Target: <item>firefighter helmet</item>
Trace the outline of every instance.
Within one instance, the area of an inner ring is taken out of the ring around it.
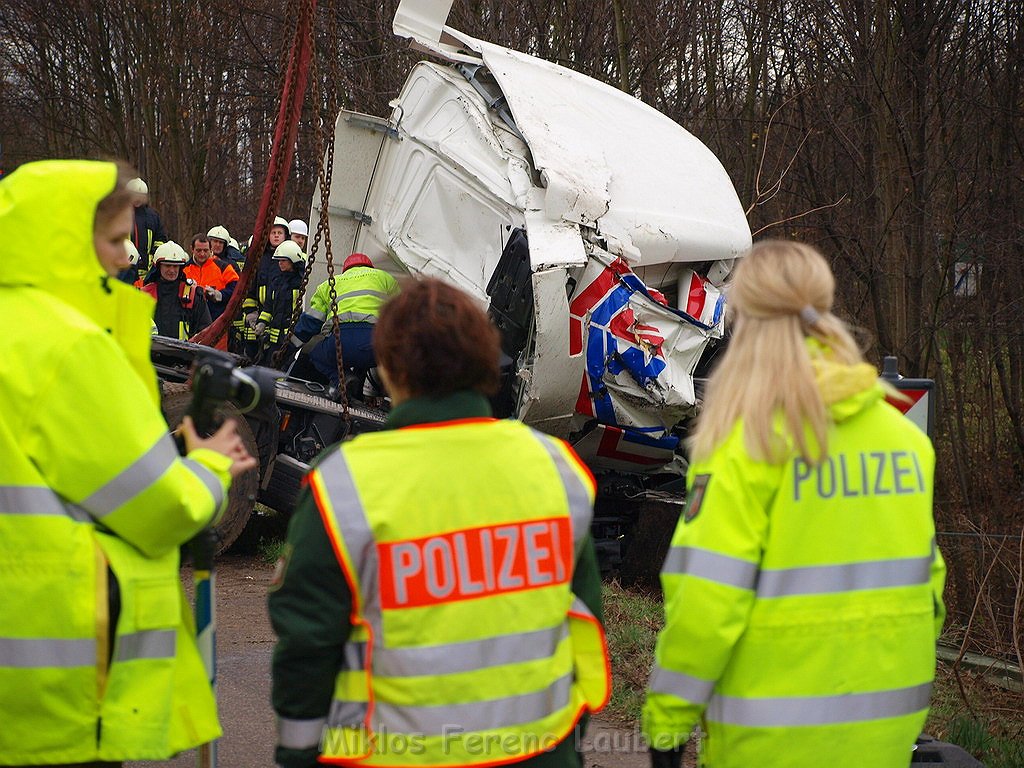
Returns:
[[[296,234],[308,237],[308,228],[305,222],[299,219],[295,219],[288,222],[288,226],[290,233],[294,235]]]
[[[128,260],[131,266],[137,266],[141,259],[139,251],[130,239],[125,239],[125,248],[128,256]]]
[[[290,235],[289,225],[287,220],[280,216],[276,216],[271,226],[271,228],[278,226],[285,228],[286,236]]]
[[[374,265],[368,256],[362,253],[353,253],[346,258],[343,264],[342,272],[344,272],[350,268],[358,266],[373,267]]]
[[[127,190],[140,195],[149,195],[148,186],[145,181],[138,177],[136,177],[127,182],[126,186]]]
[[[227,229],[221,225],[217,225],[210,229],[207,234],[207,238],[211,238],[221,240],[226,244],[230,242],[230,235]]]
[[[285,260],[289,261],[293,264],[305,264],[306,256],[302,251],[299,245],[293,241],[287,240],[276,247],[272,260]]]
[[[153,261],[154,265],[161,263],[177,265],[183,265],[188,263],[190,258],[183,248],[173,241],[167,241],[158,247],[155,251]]]

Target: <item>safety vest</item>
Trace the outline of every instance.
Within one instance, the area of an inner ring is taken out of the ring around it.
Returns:
[[[360,322],[375,323],[381,308],[388,298],[399,293],[398,282],[388,273],[379,269],[357,265],[346,270],[340,276],[334,276],[338,318],[339,322]],[[310,306],[306,313],[318,320],[325,321],[321,332],[330,334],[333,323],[331,311],[330,292],[331,282],[329,278],[318,286],[310,302]]]
[[[361,436],[325,460],[308,478],[353,596],[352,628],[327,721],[282,721],[281,745],[315,743],[321,737],[322,760],[345,766],[484,766],[524,759],[564,741],[583,712],[602,709],[610,693],[609,664],[601,625],[570,589],[577,551],[590,531],[594,482],[569,447],[517,422],[473,419]],[[384,466],[403,466],[398,476],[380,471]]]
[[[905,768],[926,717],[935,666],[935,640],[945,614],[941,598],[946,567],[935,545],[932,512],[933,449],[927,437],[883,400],[877,386],[832,406],[842,416],[829,434],[828,456],[816,465],[794,456],[780,463],[753,461],[745,449],[741,423],[709,459],[690,466],[690,496],[662,570],[667,626],[660,635],[643,718],[645,736],[662,750],[681,744],[701,716],[706,736],[702,746],[707,768],[747,768],[751,766],[869,765],[873,768]]]

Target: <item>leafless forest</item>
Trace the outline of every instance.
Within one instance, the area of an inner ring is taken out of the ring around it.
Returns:
[[[951,595],[958,619],[986,649],[1017,654],[1024,597],[1021,574],[1024,479],[1024,263],[1024,65],[1024,3],[1005,0],[606,0],[457,0],[449,23],[467,33],[549,59],[618,86],[675,119],[715,150],[731,175],[756,236],[786,236],[815,243],[829,255],[839,276],[841,312],[860,328],[871,358],[897,354],[903,374],[937,380],[940,543],[951,562]],[[220,222],[244,237],[252,228],[278,104],[283,59],[292,42],[297,4],[264,0],[5,0],[0,6],[0,136],[5,171],[33,158],[60,156],[121,156],[140,167],[170,232],[182,237]],[[389,31],[397,0],[375,4],[335,0],[319,4],[313,78],[283,211],[289,216],[306,215],[316,170],[313,125],[328,114],[332,96],[343,107],[384,116],[415,55]]]

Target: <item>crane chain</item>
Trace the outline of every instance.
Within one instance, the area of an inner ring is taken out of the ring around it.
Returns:
[[[329,222],[329,201],[334,159],[333,152],[338,102],[335,73],[329,68],[324,79],[327,90],[327,112],[325,116],[321,107],[320,75],[324,74],[314,46],[311,62],[312,71],[311,94],[314,112],[312,117],[315,122],[314,145],[318,161],[317,174],[321,205],[316,229],[309,248],[307,262],[300,289],[300,297],[305,295],[321,241],[324,245],[325,260],[328,274],[329,298],[338,374],[338,391],[342,408],[342,417],[346,425],[350,425],[349,401],[345,384],[343,352],[340,337],[340,322],[338,317],[335,271]],[[337,39],[336,13],[332,2],[324,2],[323,7],[327,17],[326,54],[330,56],[338,50]],[[301,303],[296,303],[284,341],[274,360],[275,367],[279,367],[289,347],[292,334],[301,312]]]

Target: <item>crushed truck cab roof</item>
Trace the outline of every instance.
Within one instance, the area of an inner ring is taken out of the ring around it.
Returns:
[[[680,471],[679,425],[695,411],[694,370],[709,344],[723,336],[724,302],[719,289],[734,261],[750,247],[750,230],[731,181],[715,155],[681,126],[628,94],[569,69],[474,38],[444,25],[452,3],[445,0],[403,0],[395,17],[395,32],[447,61],[415,64],[386,120],[343,111],[336,124],[335,161],[328,206],[333,244],[370,255],[376,265],[397,274],[436,276],[454,283],[486,303],[502,334],[507,359],[506,413],[571,441],[593,468],[640,472]]]

